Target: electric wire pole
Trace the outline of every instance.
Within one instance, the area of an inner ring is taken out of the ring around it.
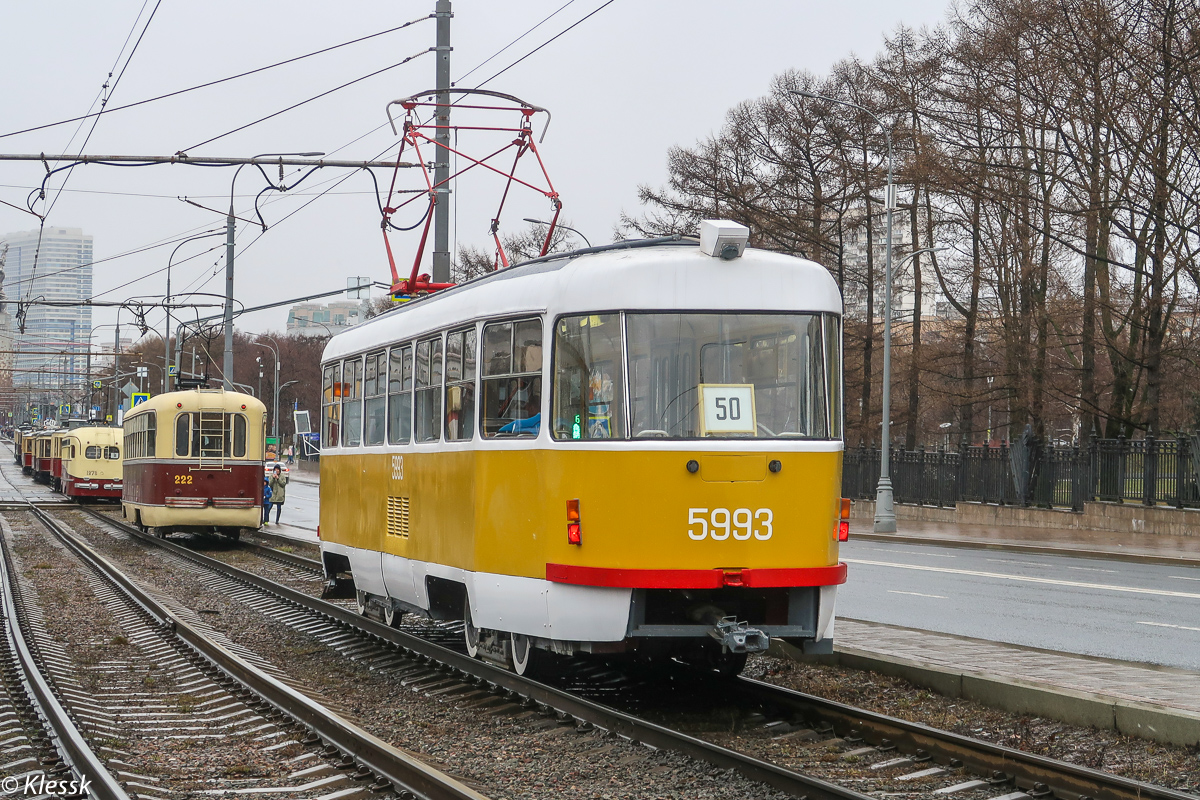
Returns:
[[[434,180],[436,201],[433,209],[434,219],[434,244],[432,268],[432,282],[437,283],[448,283],[450,279],[449,225],[450,129],[450,54],[452,49],[450,44],[451,0],[437,0],[435,9],[436,23],[436,54],[437,124],[435,140],[438,146],[434,174]]]

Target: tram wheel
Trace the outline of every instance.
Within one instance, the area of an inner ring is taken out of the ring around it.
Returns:
[[[403,615],[402,611],[396,609],[394,605],[390,604],[384,608],[383,617],[383,621],[388,627],[397,628]]]
[[[365,591],[357,590],[356,593],[356,612],[361,616],[366,616],[367,612],[368,599],[368,595]]]
[[[463,614],[464,624],[464,640],[467,653],[472,658],[478,657],[480,634],[479,629],[474,626],[471,615],[469,597],[465,597]]]
[[[530,637],[522,634],[510,633],[510,643],[511,663],[514,672],[520,676],[535,677],[545,669],[547,657],[547,653],[534,645]]]

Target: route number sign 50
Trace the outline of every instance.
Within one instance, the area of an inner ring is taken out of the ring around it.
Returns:
[[[724,434],[755,434],[757,429],[754,399],[754,386],[750,384],[701,384],[698,386],[701,411],[701,435]]]

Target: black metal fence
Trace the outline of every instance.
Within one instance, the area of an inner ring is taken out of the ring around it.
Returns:
[[[1200,508],[1200,435],[1136,439],[1092,439],[1084,446],[1065,447],[1042,443],[1028,434],[1019,441],[994,447],[970,446],[951,451],[944,448],[890,451],[890,472],[895,502],[950,507],[960,501],[1065,508],[1081,511],[1085,502],[1098,501]],[[880,472],[880,450],[862,447],[845,451],[843,471],[843,496],[859,499],[874,499]]]

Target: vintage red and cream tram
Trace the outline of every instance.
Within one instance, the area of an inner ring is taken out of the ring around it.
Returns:
[[[124,417],[122,514],[140,527],[162,536],[175,532],[218,533],[236,539],[244,528],[257,529],[261,524],[266,405],[249,395],[214,388],[164,393],[136,406]]]
[[[53,438],[56,430],[44,430],[37,433],[34,438],[32,466],[31,473],[35,481],[52,485],[54,464],[53,451]]]
[[[32,429],[27,431],[22,435],[21,448],[21,464],[23,469],[23,473],[27,475],[32,475],[33,469],[33,462],[37,431]]]
[[[332,338],[324,351],[320,516],[321,551],[330,588],[352,575],[360,610],[393,622],[403,611],[463,621],[468,652],[525,672],[545,653],[628,653],[685,659],[733,673],[775,636],[814,652],[831,648],[836,590],[848,572],[837,556],[849,505],[840,499],[842,439],[841,296],[828,270],[811,261],[748,248],[742,226],[706,223],[701,240],[632,242],[535,259],[405,305]]]
[[[60,492],[69,498],[81,500],[119,500],[122,495],[122,461],[121,450],[122,428],[102,426],[82,426],[63,432],[60,445],[61,473],[58,485]]]

